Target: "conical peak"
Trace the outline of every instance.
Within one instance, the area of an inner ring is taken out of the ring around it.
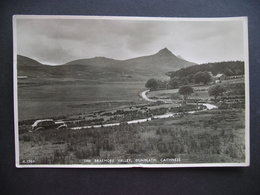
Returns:
[[[166,56],[165,55],[167,56],[172,55],[175,55],[167,48],[163,48],[165,49],[161,49],[158,53],[158,54]]]

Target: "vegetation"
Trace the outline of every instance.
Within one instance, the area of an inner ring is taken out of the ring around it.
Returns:
[[[188,86],[183,86],[179,89],[178,93],[182,95],[183,95],[183,99],[186,100],[188,96],[192,94],[194,92],[192,87]]]
[[[28,116],[45,117],[52,113],[57,116],[56,112],[61,112],[55,119],[66,119],[68,127],[95,125],[101,125],[101,128],[88,128],[77,130],[68,129],[64,130],[58,130],[52,129],[28,134],[28,129],[34,120],[19,121],[19,138],[21,163],[27,163],[26,159],[32,159],[35,164],[94,164],[93,159],[106,159],[129,158],[133,159],[142,157],[149,158],[181,158],[181,163],[244,162],[245,156],[245,145],[244,141],[245,127],[244,120],[245,88],[244,83],[223,82],[222,85],[207,85],[211,80],[210,71],[214,75],[222,73],[228,76],[244,74],[244,62],[222,62],[197,65],[167,73],[170,77],[170,81],[163,81],[152,78],[146,82],[145,87],[157,94],[151,97],[156,100],[167,99],[171,98],[173,103],[167,106],[163,101],[139,105],[140,101],[136,95],[143,86],[144,82],[138,84],[134,83],[111,83],[91,83],[87,85],[83,82],[74,80],[56,84],[52,86],[52,82],[58,82],[50,80],[46,83],[35,83],[38,91],[35,95],[35,99],[21,104],[23,112],[32,112],[24,114]],[[31,83],[20,83],[19,87],[25,95],[32,93]],[[208,97],[213,96],[218,109],[205,111],[205,107],[201,104],[208,102],[212,104],[213,100]],[[134,124],[128,125],[126,121],[141,119],[146,119],[150,117],[151,121],[147,121],[143,124]],[[155,119],[154,115],[161,115],[168,113],[176,113],[173,118],[163,119]],[[120,123],[120,126],[104,127],[104,124],[115,123]],[[42,99],[46,101],[47,106],[38,107]],[[181,95],[187,104],[179,105],[181,101]],[[157,89],[172,89],[162,93]],[[92,104],[85,104],[89,102],[100,101]],[[118,92],[120,92],[120,100],[118,100]],[[85,99],[83,103],[79,103],[81,99]],[[111,98],[119,101],[111,102]],[[189,111],[198,111],[193,114]],[[73,115],[68,117],[67,112]],[[195,85],[201,83],[205,86]],[[73,110],[78,111],[74,115]],[[24,113],[18,113],[22,117]],[[54,92],[59,95],[53,96]],[[189,96],[193,97],[187,100]],[[87,158],[91,160],[86,162]]]
[[[200,112],[193,114],[186,113],[195,110],[199,107],[191,100],[185,105],[174,107],[160,107],[160,104],[152,106],[148,104],[136,106],[132,106],[127,109],[119,109],[112,111],[100,110],[84,116],[92,118],[87,120],[83,117],[74,124],[67,124],[70,126],[78,126],[89,124],[101,124],[151,117],[152,120],[143,124],[136,124],[128,125],[123,123],[119,126],[95,128],[76,130],[49,130],[32,133],[25,132],[25,133],[20,132],[19,138],[21,163],[27,163],[26,159],[32,159],[35,164],[94,164],[94,159],[116,159],[120,158],[125,159],[131,158],[133,161],[130,163],[135,163],[134,159],[144,158],[180,158],[182,163],[244,162],[245,158],[245,150],[244,135],[245,131],[244,116],[244,83],[230,83],[228,82],[221,85],[216,85],[210,89],[207,93],[208,87],[202,87],[194,93],[199,94],[198,99],[204,94],[214,94],[209,92],[213,89],[218,92],[216,95],[220,96],[224,101],[215,102],[220,109]],[[185,100],[189,95],[193,95],[193,88],[189,86],[184,86],[179,88],[179,92]],[[167,113],[168,112],[179,113],[173,118],[154,120],[153,115],[158,115]],[[18,124],[24,129],[28,128],[30,121]],[[221,96],[221,93],[222,89],[225,89],[225,95]],[[200,109],[206,109],[202,105]],[[116,164],[121,163],[115,161]],[[155,163],[163,163],[159,161]]]
[[[170,77],[170,80],[166,82],[167,81],[162,81],[154,79],[149,79],[146,84],[147,84],[146,87],[152,90],[163,89],[175,89],[181,86],[186,85],[192,84],[192,85],[201,83],[205,85],[209,83],[213,80],[212,76],[216,76],[216,75],[221,73],[227,76],[242,75],[244,75],[244,62],[238,61],[229,61],[229,62],[207,63],[208,64],[195,65],[175,71],[166,73],[166,75]]]
[[[146,82],[145,87],[151,90],[151,91],[159,89],[166,89],[167,87],[167,83],[168,85],[167,81],[155,80],[157,79],[152,78],[150,79]]]
[[[173,78],[172,77],[168,83],[168,88],[171,89],[175,89],[179,87],[178,79]]]
[[[125,159],[129,158],[133,159],[133,164],[135,158],[145,157],[146,158],[155,158],[159,160],[161,158],[181,158],[181,163],[239,162],[243,162],[245,158],[245,149],[244,140],[240,133],[244,133],[244,112],[239,110],[217,110],[213,111],[204,112],[200,114],[186,115],[171,119],[165,119],[150,121],[149,125],[145,124],[122,125],[113,127],[90,129],[84,129],[76,131],[68,130],[48,130],[43,132],[29,133],[23,134],[19,137],[21,160],[33,158],[37,164],[51,164],[86,163],[85,159],[92,159],[88,164],[94,164],[93,159],[104,159],[110,158],[115,159],[121,158]]]
[[[204,85],[210,82],[211,81],[211,77],[209,73],[207,72],[196,72],[198,73],[194,74],[194,79],[195,83],[203,83]]]
[[[26,57],[18,56],[18,75],[27,75],[27,79],[19,79],[18,83],[19,105],[19,157],[22,164],[30,162],[37,164],[95,164],[94,159],[131,159],[133,164],[137,158],[155,158],[161,165],[160,158],[181,158],[180,163],[216,163],[220,162],[231,163],[245,161],[245,89],[244,82],[234,83],[232,79],[219,85],[209,86],[212,76],[222,73],[227,76],[244,75],[244,62],[236,61],[213,63],[192,66],[175,71],[169,69],[174,66],[166,67],[172,64],[181,67],[192,64],[177,60],[167,61],[172,54],[165,48],[154,57],[138,58],[119,62],[113,59],[101,58],[85,59],[72,62],[64,66],[46,66]],[[64,130],[51,129],[29,133],[28,130],[36,119],[49,117],[65,121],[69,128]],[[157,103],[148,102],[144,104],[137,95],[144,86],[156,94],[149,97]],[[218,109],[206,110],[205,102],[213,104],[213,99],[208,96],[213,96]],[[156,76],[160,77],[166,69],[172,71],[165,74],[170,77],[168,81],[158,80]],[[126,121],[137,119],[144,119],[145,123],[128,125]],[[160,115],[174,113],[174,117],[156,119],[155,115]],[[121,123],[117,126],[105,127],[105,124]],[[88,128],[76,130],[70,127],[82,127],[89,126]],[[160,100],[170,100],[170,105]],[[185,104],[180,105],[182,95]],[[89,127],[94,125],[100,125],[99,128]],[[151,74],[154,78],[148,80]],[[85,63],[89,66],[81,66]],[[116,161],[112,164],[121,163]]]
[[[201,83],[206,84],[210,82],[211,80],[211,76],[209,73],[211,71],[212,75],[216,75],[220,73],[224,74],[227,76],[240,75],[244,75],[244,62],[238,61],[230,61],[228,62],[208,63],[207,64],[195,65],[175,71],[166,73],[166,75],[170,77],[170,81],[174,80],[174,86],[178,86],[197,83]]]
[[[156,79],[152,78],[153,79],[150,79],[146,82],[145,87],[151,90],[156,90],[158,87],[158,83]]]
[[[230,61],[226,62],[208,63],[205,64],[197,65],[190,66],[186,68],[183,68],[177,71],[169,72],[166,74],[172,78],[176,77],[180,78],[187,77],[187,78],[191,75],[193,75],[197,73],[198,72],[212,72],[213,75],[217,75],[219,73],[225,74],[226,76],[239,75],[243,75],[244,73],[244,62],[240,61]]]
[[[208,91],[208,92],[210,96],[214,96],[215,100],[216,100],[218,96],[223,95],[223,94],[226,90],[225,89],[222,85],[215,85],[211,87],[210,87]]]
[[[103,110],[105,109],[121,107],[123,105],[131,105],[141,101],[137,95],[144,86],[144,82],[140,83],[132,82],[103,83],[95,82],[74,80],[64,81],[41,81],[40,77],[39,79],[34,79],[35,85],[29,84],[18,84],[19,86],[18,91],[20,92],[19,97],[19,120],[22,120],[48,118],[55,116],[62,116],[62,118],[66,117],[70,115]],[[31,96],[33,93],[33,98],[29,99],[25,96]]]

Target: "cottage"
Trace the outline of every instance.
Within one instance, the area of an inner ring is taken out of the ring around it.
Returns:
[[[226,79],[226,75],[224,74],[216,74],[218,75],[214,76],[214,79],[215,83],[221,83],[223,79],[224,81]]]

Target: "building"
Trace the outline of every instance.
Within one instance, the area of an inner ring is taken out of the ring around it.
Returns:
[[[221,80],[226,80],[226,75],[224,74],[217,74],[217,75],[213,77],[215,83],[220,83],[223,81]]]

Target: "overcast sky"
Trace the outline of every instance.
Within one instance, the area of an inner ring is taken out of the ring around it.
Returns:
[[[176,55],[180,55],[185,59],[197,63],[214,62],[232,60],[244,60],[243,43],[243,25],[242,21],[220,21],[216,22],[190,21],[158,21],[128,20],[66,19],[17,19],[17,53],[37,60],[42,63],[51,64],[62,64],[76,59],[102,56],[117,59],[126,59],[153,54],[166,47]]]

